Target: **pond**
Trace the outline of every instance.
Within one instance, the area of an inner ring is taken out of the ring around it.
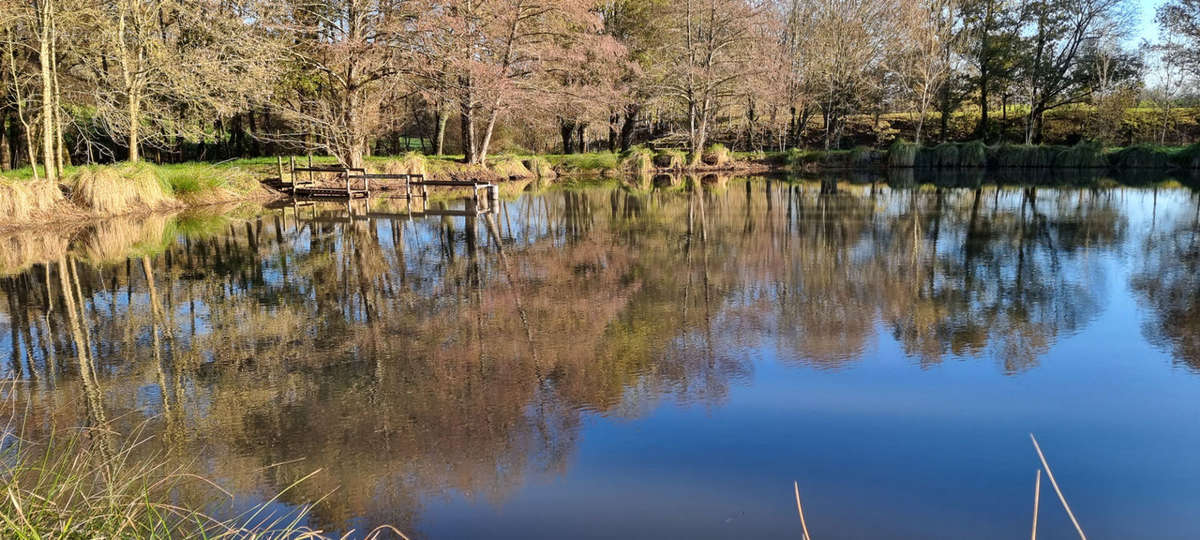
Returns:
[[[584,184],[512,193],[487,213],[464,201],[442,202],[416,213],[396,201],[315,204],[202,216],[159,216],[102,223],[63,238],[50,233],[7,238],[0,319],[0,377],[21,381],[5,392],[30,418],[31,429],[84,425],[153,436],[141,451],[195,470],[237,496],[237,509],[267,502],[284,514],[318,499],[306,520],[325,531],[361,531],[389,523],[415,538],[800,538],[793,483],[798,487],[813,538],[1015,538],[1029,534],[1037,459],[1028,434],[1035,433],[1083,530],[1096,538],[1194,538],[1200,534],[1200,332],[1200,198],[1180,187],[949,187],[721,178],[701,185],[637,190],[614,184]],[[1072,537],[1073,527],[1043,476],[1039,533],[1048,539]]]

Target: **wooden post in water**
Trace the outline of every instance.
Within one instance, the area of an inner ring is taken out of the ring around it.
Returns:
[[[279,180],[281,184],[284,180],[283,169],[283,164],[282,157],[277,155],[277,171]]]
[[[313,171],[311,170],[313,166],[312,157],[311,152],[307,156],[307,166],[309,170],[308,175],[309,173],[309,182],[315,185],[315,177]]]
[[[291,182],[294,188],[296,183],[295,166],[295,160],[294,156],[289,156],[289,160],[291,175]]]

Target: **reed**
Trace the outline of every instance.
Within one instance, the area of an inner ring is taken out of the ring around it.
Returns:
[[[796,504],[801,522],[803,535],[803,540],[811,540],[807,527],[804,513],[802,508],[797,481],[794,481],[794,488]]]
[[[1056,480],[1035,436],[1030,432],[1031,440],[1046,473],[1046,475],[1049,480],[1065,510],[1080,536],[1081,540],[1086,540],[1086,536],[1071,509],[1063,493]]]

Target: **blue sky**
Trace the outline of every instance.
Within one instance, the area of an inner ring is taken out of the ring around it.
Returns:
[[[1155,9],[1166,1],[1164,0],[1134,0],[1138,7],[1139,26],[1132,37],[1132,44],[1139,44],[1143,39],[1152,40],[1157,34],[1157,29],[1154,21]]]

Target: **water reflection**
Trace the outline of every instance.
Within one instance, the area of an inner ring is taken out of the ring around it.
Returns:
[[[316,526],[340,529],[390,523],[418,533],[428,501],[452,495],[501,503],[531,480],[565,474],[588,414],[635,418],[664,400],[719,407],[756,369],[746,351],[767,345],[787,364],[833,371],[856,365],[884,336],[895,340],[919,367],[959,357],[994,363],[1005,374],[1033,369],[1060,338],[1082,331],[1106,307],[1110,277],[1102,257],[1133,246],[1140,262],[1133,286],[1153,314],[1145,334],[1200,370],[1200,342],[1196,341],[1197,223],[1194,215],[1157,224],[1149,234],[1131,239],[1129,189],[984,186],[970,178],[908,188],[892,183],[671,177],[578,189],[550,189],[503,202],[495,212],[478,212],[465,202],[440,203],[418,214],[387,200],[355,205],[292,206],[241,215],[172,216],[105,222],[74,233],[13,236],[0,241],[7,346],[12,352],[2,375],[29,382],[15,389],[19,402],[32,404],[34,427],[83,424],[125,431],[148,419],[162,447],[238,494],[269,497],[313,469],[325,471],[284,496],[295,503],[338,492],[313,510]],[[1175,190],[1176,202],[1199,212],[1191,194]]]

